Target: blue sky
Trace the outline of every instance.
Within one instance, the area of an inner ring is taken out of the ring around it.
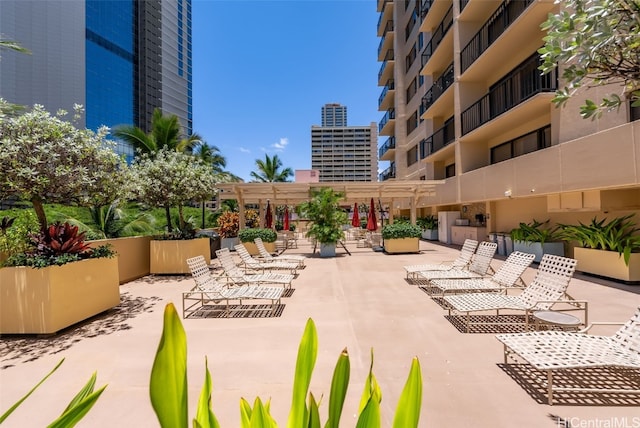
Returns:
[[[277,154],[285,166],[294,169],[307,169],[311,168],[310,127],[321,123],[321,106],[335,102],[348,106],[348,125],[364,125],[379,121],[383,114],[377,111],[377,101],[382,88],[377,86],[377,75],[380,65],[377,61],[378,38],[376,32],[378,16],[375,0],[193,0],[193,93],[194,131],[202,135],[207,142],[218,147],[227,160],[227,169],[249,182],[257,158]]]

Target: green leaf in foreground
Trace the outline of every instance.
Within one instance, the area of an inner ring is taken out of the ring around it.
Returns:
[[[409,374],[397,406],[393,424],[393,428],[417,428],[419,420],[422,400],[422,381],[420,365],[418,359],[413,358]]]

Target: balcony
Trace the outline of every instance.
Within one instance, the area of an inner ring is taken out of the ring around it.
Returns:
[[[395,130],[395,108],[390,108],[383,117],[379,124],[379,135],[393,135],[393,131]]]
[[[444,20],[443,18],[447,12],[453,5],[453,0],[434,0],[432,1],[423,1],[421,11],[422,22],[420,24],[420,32],[432,33],[437,26]]]
[[[394,32],[389,30],[380,40],[377,53],[378,57],[378,61],[384,61],[384,56],[388,51],[388,50],[393,48]],[[390,26],[393,27],[393,25]]]
[[[453,24],[453,10],[451,6],[447,12],[438,26],[432,31],[430,40],[425,47],[422,53],[421,58],[421,64],[423,68],[431,57],[444,38],[444,37]]]
[[[453,64],[452,62],[443,73],[433,84],[422,99],[421,110],[424,114],[433,104],[454,82],[454,71]]]
[[[392,19],[385,20],[381,19],[384,17],[383,16],[382,13],[379,18],[378,25],[377,29],[378,27],[377,33],[378,37],[382,37],[386,35],[389,31],[394,31],[394,24]],[[386,23],[383,25],[381,24]]]
[[[386,141],[379,149],[379,153],[378,154],[379,160],[393,160],[395,154],[396,142],[395,137],[389,137]]]
[[[393,79],[390,79],[384,87],[379,97],[378,104],[378,111],[384,111],[394,106],[394,102],[393,102],[395,91],[395,84]]]
[[[461,62],[461,73],[465,71],[483,54],[509,27],[526,9],[535,0],[505,0],[465,47],[460,54]]]
[[[454,118],[452,117],[446,121],[442,127],[437,130],[429,137],[420,142],[420,159],[423,159],[435,153],[455,141],[455,125]]]
[[[383,86],[389,79],[393,78],[394,60],[394,53],[393,49],[389,49],[386,54],[383,61],[378,74],[378,85]]]
[[[379,174],[379,181],[385,181],[391,179],[396,178],[396,170],[395,163],[392,162],[390,167],[389,167]]]
[[[424,19],[430,10],[434,0],[423,0],[421,4],[420,13],[421,20],[425,20]]]
[[[538,69],[540,62],[537,52],[494,85],[487,94],[467,109],[461,113],[462,136],[469,133],[500,115],[526,101],[539,93],[554,93],[558,86],[556,70],[546,75],[541,75]]]
[[[460,0],[459,8],[460,10],[460,14],[463,11],[469,2],[469,0]]]

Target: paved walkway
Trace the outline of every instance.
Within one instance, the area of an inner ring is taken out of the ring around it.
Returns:
[[[420,358],[424,384],[421,427],[485,427],[636,426],[640,423],[640,396],[627,401],[621,407],[618,400],[605,402],[599,397],[576,398],[577,402],[548,406],[541,392],[502,368],[502,347],[491,333],[462,334],[445,316],[446,312],[420,288],[406,282],[403,265],[454,259],[458,249],[421,241],[421,254],[388,255],[348,243],[352,256],[339,249],[337,258],[320,260],[305,243],[289,252],[309,255],[307,266],[293,283],[293,295],[285,299],[281,316],[268,318],[212,318],[183,320],[188,338],[189,409],[193,416],[203,379],[205,355],[213,376],[213,410],[224,427],[239,427],[239,397],[271,399],[272,413],[280,426],[286,426],[297,347],[307,318],[314,318],[319,334],[319,352],[311,388],[317,398],[324,394],[322,420],[328,406],[328,394],[333,368],[341,350],[347,346],[351,360],[351,384],[342,419],[342,427],[354,427],[359,399],[370,362],[370,348],[375,352],[374,372],[383,390],[383,427],[389,426],[413,356]],[[0,413],[4,411],[64,357],[66,363],[2,426],[11,427],[41,427],[54,420],[94,371],[98,372],[98,385],[109,384],[104,394],[79,427],[158,427],[148,396],[149,373],[160,335],[164,304],[172,301],[181,312],[181,293],[194,286],[189,277],[164,277],[150,276],[121,286],[123,303],[117,310],[52,337],[38,338],[0,337]],[[620,286],[612,282],[578,276],[572,280],[569,291],[576,298],[590,301],[590,320],[625,321],[640,303],[640,287]],[[528,283],[535,274],[532,267],[523,276]],[[630,425],[612,425],[624,420]],[[573,425],[560,425],[562,419]]]

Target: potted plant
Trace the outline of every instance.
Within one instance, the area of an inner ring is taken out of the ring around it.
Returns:
[[[252,255],[258,255],[260,254],[254,240],[257,238],[261,238],[265,247],[269,253],[276,253],[276,246],[275,242],[277,238],[277,233],[273,229],[263,228],[246,228],[238,231],[238,237],[248,251]]]
[[[310,222],[306,236],[316,240],[320,245],[320,257],[334,257],[337,242],[345,237],[342,226],[347,220],[347,215],[339,206],[339,201],[344,197],[342,193],[336,192],[331,188],[328,187],[317,190],[313,190],[311,200],[304,203],[299,206],[299,210]]]
[[[127,175],[127,166],[112,149],[113,143],[106,140],[108,129],[103,127],[96,132],[76,128],[74,124],[64,119],[65,111],[53,116],[37,104],[28,112],[20,115],[0,118],[0,201],[12,197],[31,202],[38,223],[37,234],[29,233],[24,249],[11,243],[14,253],[9,256],[0,272],[3,296],[0,300],[0,333],[27,333],[46,334],[54,332],[118,305],[120,301],[117,259],[108,247],[89,249],[84,242],[84,235],[73,226],[60,224],[49,225],[44,208],[45,203],[61,203],[89,206],[98,198],[116,198],[123,189],[123,177]]]
[[[522,252],[531,253],[535,255],[534,261],[540,262],[543,254],[550,254],[564,256],[564,243],[562,239],[563,236],[559,226],[549,227],[549,220],[542,222],[533,219],[532,223],[520,223],[518,228],[514,228],[510,233],[511,238],[513,242],[513,250]]]
[[[216,178],[210,166],[194,156],[165,148],[163,148],[153,153],[144,153],[137,158],[131,167],[134,193],[138,200],[156,207],[178,207],[178,228],[155,237],[150,243],[150,274],[186,274],[190,272],[186,262],[187,258],[202,255],[210,262],[209,238],[196,236],[194,225],[184,219],[183,206],[190,201],[200,201],[211,197],[216,183]]]
[[[438,218],[432,214],[427,216],[418,218],[416,223],[422,229],[421,238],[427,240],[438,240]]]
[[[419,252],[419,241],[423,230],[418,226],[404,221],[402,222],[385,225],[382,229],[382,237],[384,244],[385,253],[402,253]]]
[[[618,217],[608,222],[606,218],[601,220],[594,217],[588,225],[581,222],[577,225],[560,225],[563,236],[567,241],[576,241],[579,245],[574,248],[574,257],[578,262],[579,271],[629,282],[640,282],[640,237],[636,224],[633,220],[634,214]]]
[[[234,211],[224,211],[217,219],[218,228],[221,238],[221,248],[227,248],[231,251],[235,251],[233,247],[239,243],[238,235],[239,231],[239,214]]]

